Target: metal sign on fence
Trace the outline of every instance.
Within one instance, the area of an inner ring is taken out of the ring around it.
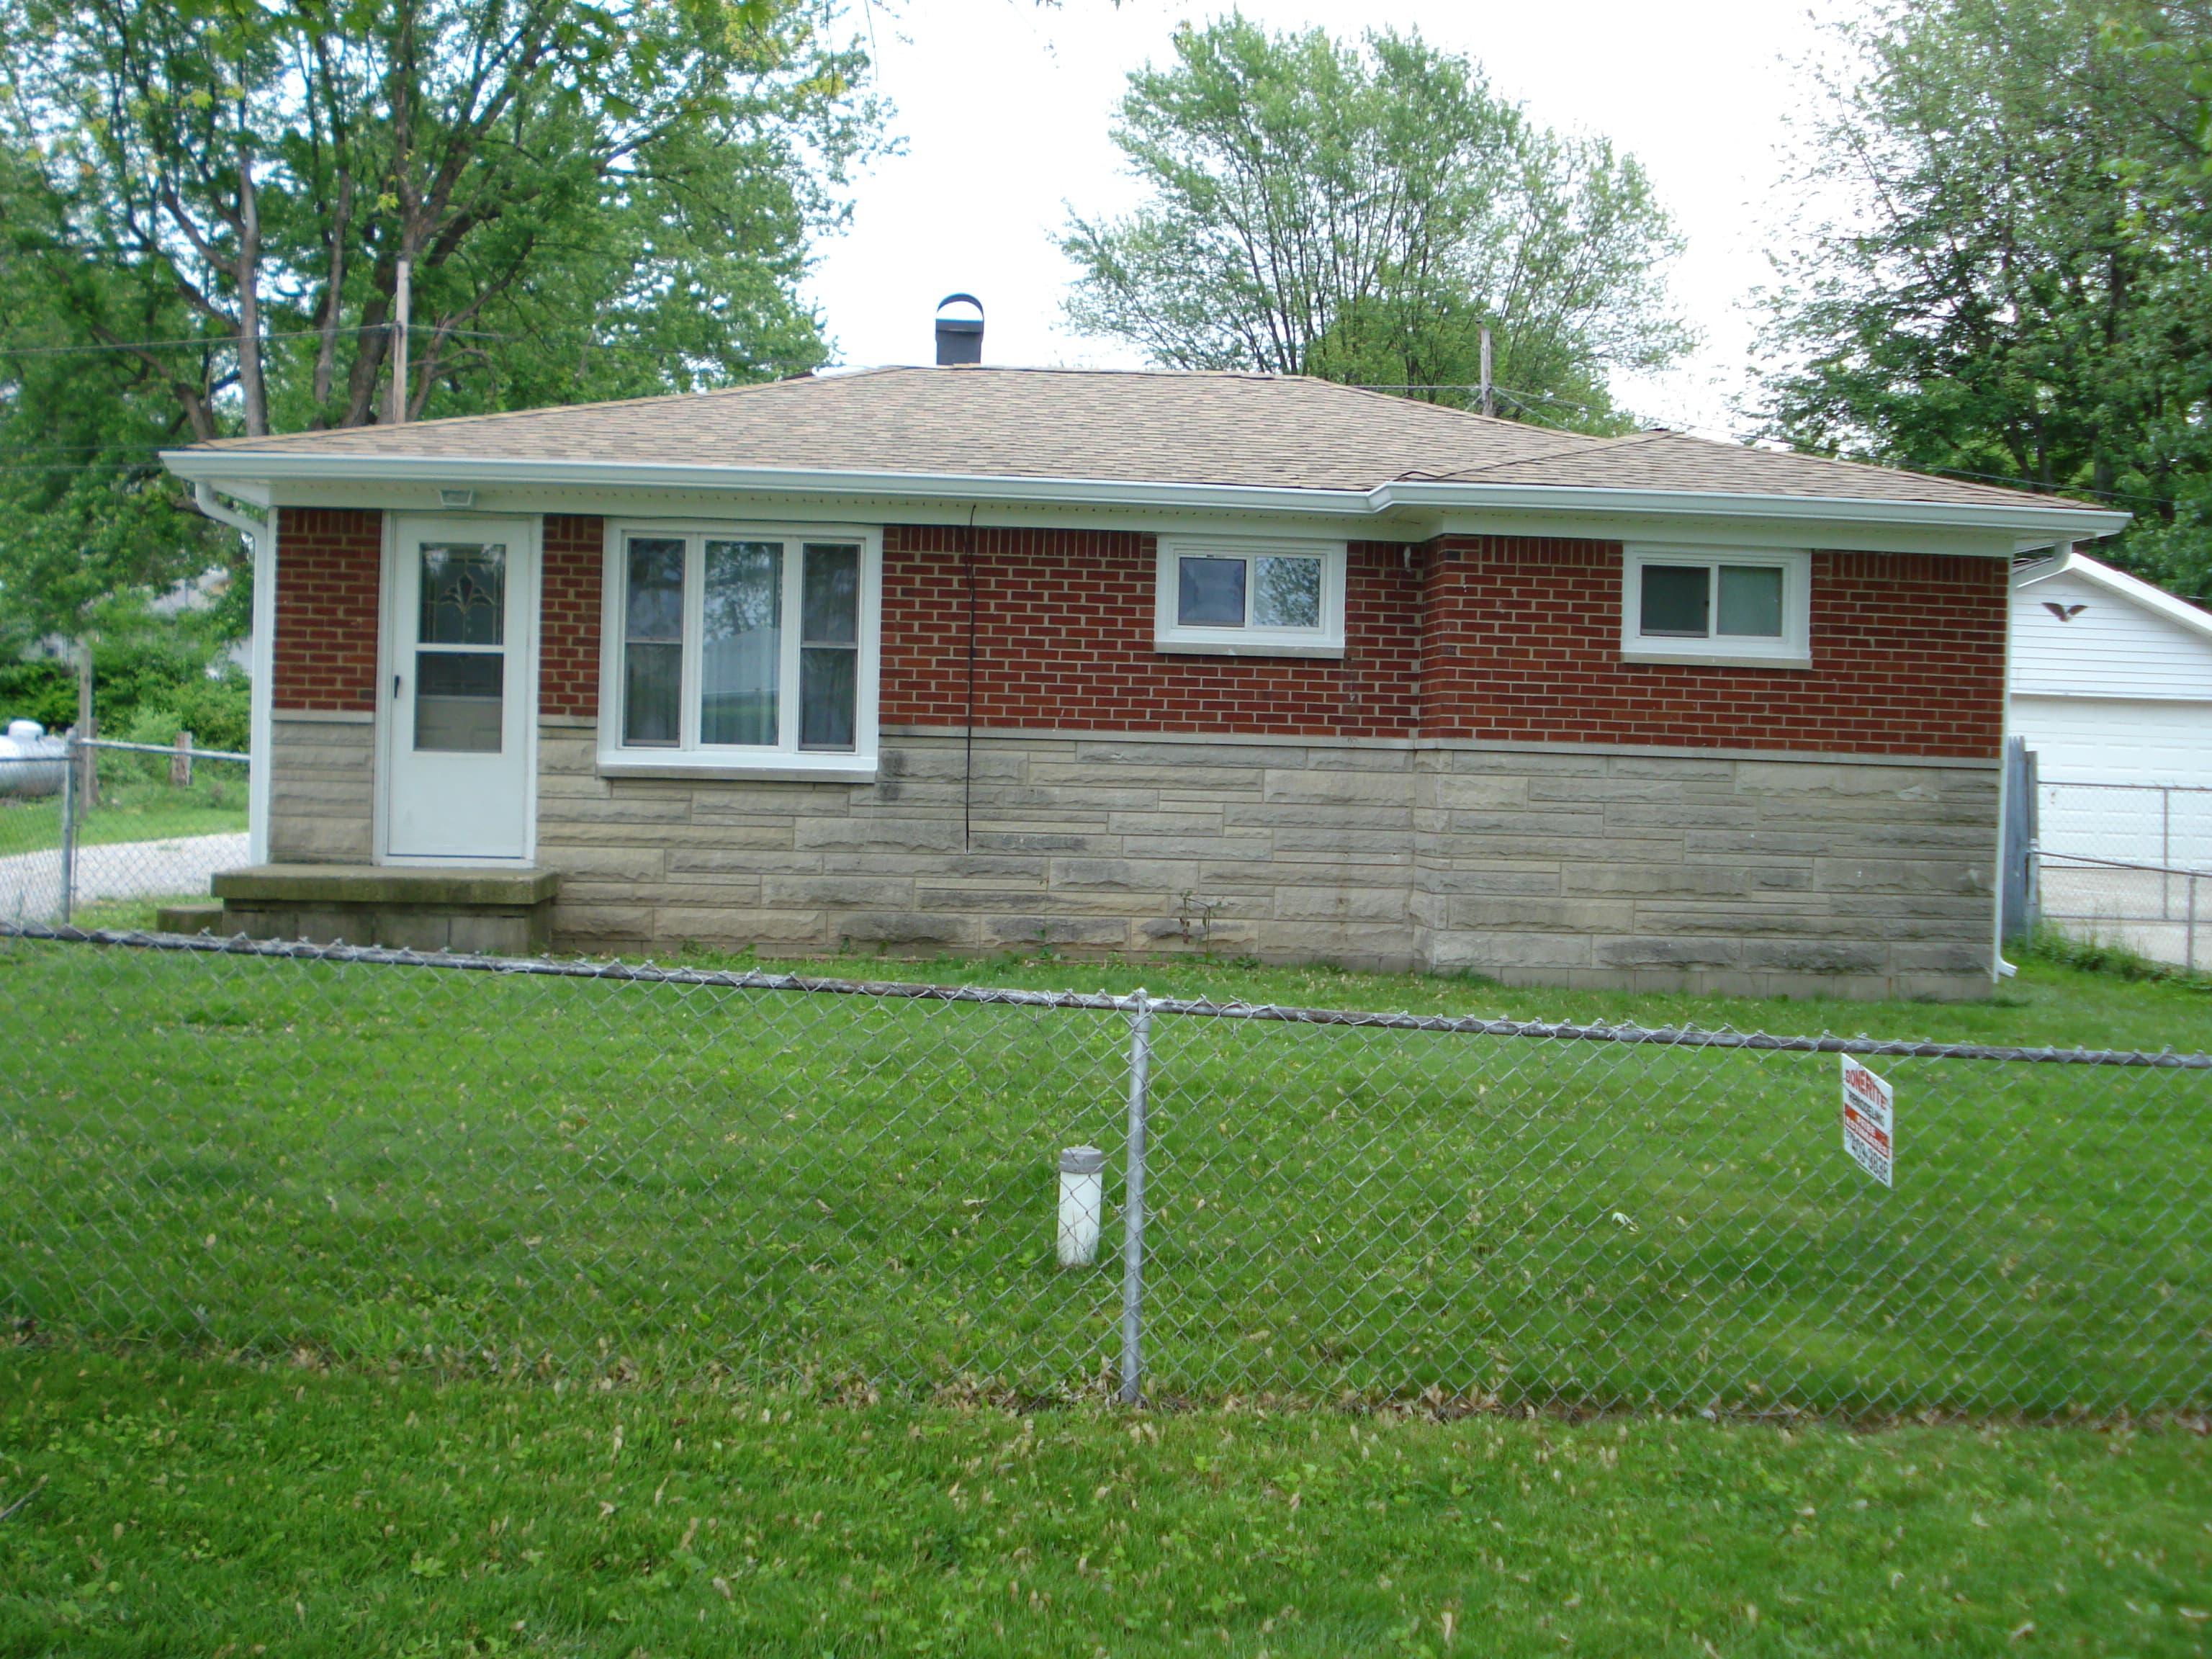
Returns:
[[[1845,1150],[1861,1168],[1887,1188],[1893,1188],[1893,1093],[1888,1083],[1847,1054],[1841,1058],[1843,1144]]]

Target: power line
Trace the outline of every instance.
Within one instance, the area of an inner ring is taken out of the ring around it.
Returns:
[[[240,342],[235,334],[155,340],[55,346],[21,347],[0,343],[0,356],[33,356],[181,349],[235,349]],[[523,339],[529,337],[495,331],[449,328],[441,330],[434,324],[411,324],[406,331],[411,335],[443,333],[446,337],[506,340]],[[335,331],[337,336],[359,337],[397,334],[400,326],[395,323],[352,325]],[[323,329],[267,331],[256,337],[261,342],[324,337]]]
[[[2174,505],[2174,498],[2100,489],[2087,486],[2072,485],[2048,485],[2013,475],[1998,475],[1954,468],[1930,469],[1932,476],[1959,477],[2018,485],[2043,493],[2091,495],[2110,500],[2142,502],[2160,506]]]

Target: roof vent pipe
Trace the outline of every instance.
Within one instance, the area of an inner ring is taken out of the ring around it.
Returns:
[[[981,365],[984,322],[982,303],[970,294],[955,293],[939,301],[935,322],[936,362],[938,366]],[[962,304],[973,308],[975,315],[945,315],[946,307]]]

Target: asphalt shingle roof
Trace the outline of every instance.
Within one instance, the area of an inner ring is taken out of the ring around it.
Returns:
[[[1036,369],[893,368],[652,398],[216,442],[198,448],[233,453],[671,464],[823,471],[1078,479],[1362,491],[1396,480],[1419,480],[1981,505],[2076,507],[2013,489],[1722,443],[1659,430],[1599,440],[1308,379],[1237,374]]]

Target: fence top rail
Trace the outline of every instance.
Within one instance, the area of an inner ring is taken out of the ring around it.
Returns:
[[[2133,781],[2074,780],[2043,777],[2038,780],[2039,787],[2091,789],[2118,789],[2188,793],[2212,793],[2212,786],[2200,785],[2169,784]]]
[[[2039,845],[2034,850],[2040,860],[2063,860],[2069,865],[2081,865],[2198,878],[2212,878],[2212,871],[2192,870],[2188,868],[2123,861],[2049,848]]]
[[[251,757],[248,754],[165,744],[147,744],[101,738],[82,738],[71,736],[63,740],[75,746],[106,750],[140,752],[169,757],[182,756],[193,759],[228,761],[250,763]]]
[[[622,981],[1126,1013],[1142,1006],[1152,1014],[1504,1037],[1675,1047],[2212,1071],[2212,1053],[2013,1047],[1846,1036],[1504,1019],[1330,1009],[1131,995],[835,978],[752,970],[714,970],[603,960],[496,957],[293,941],[57,926],[0,920],[0,938],[163,951],[491,973],[495,975]]]

